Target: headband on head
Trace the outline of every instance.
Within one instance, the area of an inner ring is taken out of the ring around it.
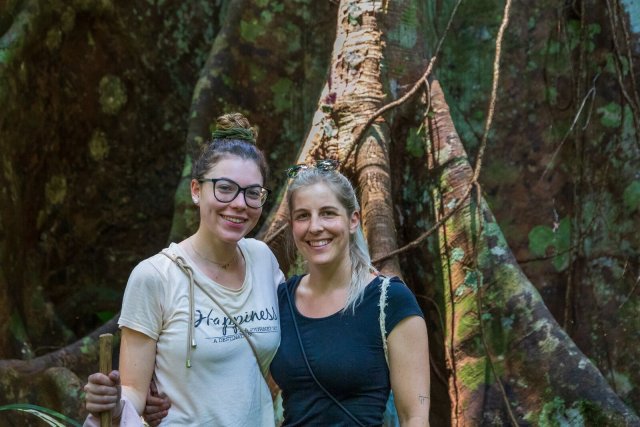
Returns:
[[[238,127],[226,129],[218,129],[212,132],[212,139],[234,139],[245,140],[250,142],[254,144],[256,143],[255,138],[253,132],[249,129]]]

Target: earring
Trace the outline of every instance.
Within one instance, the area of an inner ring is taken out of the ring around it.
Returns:
[[[192,198],[194,204],[197,205],[199,204],[199,198],[195,197]]]

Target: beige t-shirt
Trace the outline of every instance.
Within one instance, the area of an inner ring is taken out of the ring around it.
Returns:
[[[195,280],[209,291],[250,334],[260,357],[260,369],[250,347],[242,334],[207,295],[195,287],[194,334],[197,345],[192,351],[190,368],[186,368],[189,306],[189,277],[164,255],[158,254],[139,263],[131,274],[125,292],[119,324],[140,332],[158,341],[154,376],[160,392],[164,392],[172,399],[172,407],[161,425],[199,425],[240,427],[274,426],[273,406],[269,389],[260,370],[266,373],[280,341],[279,313],[276,292],[277,285],[285,280],[273,254],[264,243],[253,239],[243,239],[238,243],[247,265],[244,284],[240,290],[230,290],[218,285],[202,273],[181,247],[172,243],[167,252],[183,257],[193,267]]]

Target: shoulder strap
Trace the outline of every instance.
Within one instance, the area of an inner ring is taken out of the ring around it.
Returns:
[[[197,346],[194,336],[193,329],[194,305],[194,285],[198,287],[205,295],[210,298],[224,314],[244,336],[251,348],[263,376],[267,381],[267,378],[262,370],[257,350],[250,338],[251,333],[243,328],[225,308],[211,293],[195,280],[192,267],[185,261],[183,257],[175,255],[164,250],[160,252],[173,261],[189,278],[190,285],[189,288],[189,303],[190,315],[187,348],[187,358],[186,367],[191,368],[191,349]]]
[[[388,348],[386,333],[386,324],[385,326],[386,318],[385,310],[387,303],[387,292],[390,282],[390,277],[380,276],[384,278],[382,279],[380,286],[380,294],[379,307],[380,311],[379,316],[379,321],[385,359],[387,363],[389,367]]]
[[[299,344],[303,358],[310,376],[323,392],[355,422],[359,426],[365,426],[331,393],[321,384],[315,375],[308,361],[297,323],[291,296],[287,285],[285,282],[285,291],[291,314],[292,320]],[[294,289],[299,283],[302,277],[298,277],[294,284]]]

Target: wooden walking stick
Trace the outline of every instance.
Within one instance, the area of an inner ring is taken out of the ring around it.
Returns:
[[[99,368],[101,373],[108,375],[112,368],[112,345],[113,335],[109,333],[99,335]],[[111,427],[112,423],[112,415],[111,411],[105,411],[100,414],[100,427]]]

